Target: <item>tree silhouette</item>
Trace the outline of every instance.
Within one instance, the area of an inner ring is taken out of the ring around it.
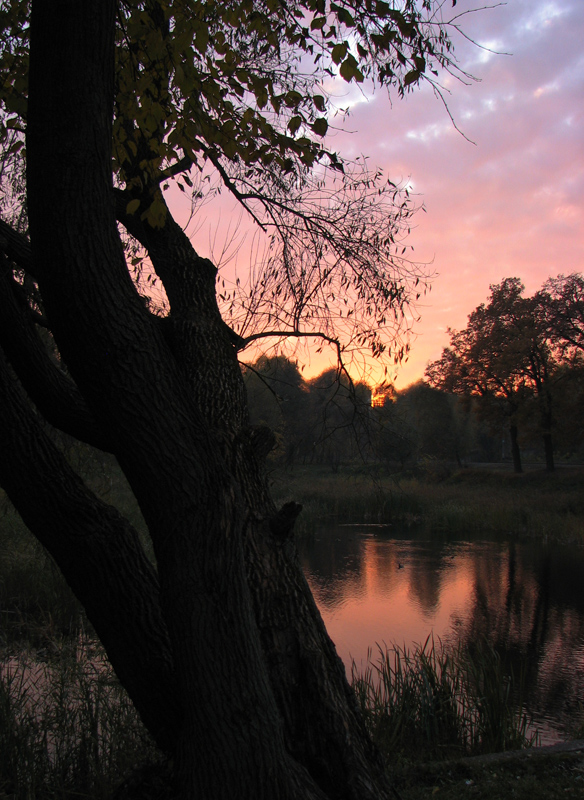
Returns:
[[[296,557],[292,536],[298,503],[275,509],[264,478],[265,432],[250,426],[238,353],[258,337],[319,336],[343,357],[355,345],[378,357],[395,357],[395,332],[418,292],[419,273],[403,258],[403,236],[413,209],[406,195],[374,173],[355,173],[321,143],[328,124],[323,77],[360,82],[367,76],[404,94],[422,80],[434,82],[436,66],[455,70],[441,4],[404,2],[398,10],[385,3],[212,3],[172,0],[13,1],[3,6],[0,63],[4,164],[18,177],[26,160],[26,220],[18,208],[18,179],[7,185],[0,235],[2,270],[0,285],[0,481],[28,527],[52,555],[84,607],[118,675],[160,749],[169,755],[177,798],[386,798],[391,794],[381,760],[370,742],[340,661],[327,634]],[[205,185],[209,169],[273,237],[269,257],[258,266],[248,286],[222,287],[215,265],[198,254],[165,205],[164,186],[173,181],[188,193],[198,173]],[[90,491],[57,448],[42,420],[115,455],[138,501],[153,544],[155,564],[150,562],[131,523]],[[158,313],[134,276],[145,256],[165,291],[167,310]],[[38,327],[50,331],[57,357],[50,358]],[[344,340],[332,323],[347,320]]]
[[[489,302],[481,305],[471,313],[467,327],[462,332],[450,331],[451,343],[439,360],[429,365],[425,373],[432,385],[455,393],[480,396],[482,412],[492,416],[501,408],[508,421],[515,472],[522,470],[518,439],[518,415],[532,396],[537,400],[540,430],[543,439],[547,470],[554,471],[554,462],[552,440],[552,386],[556,371],[556,364],[547,333],[539,297],[523,298],[524,286],[518,278],[509,278],[492,287]]]

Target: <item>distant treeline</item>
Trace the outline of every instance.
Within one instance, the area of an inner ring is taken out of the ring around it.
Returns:
[[[333,368],[310,380],[303,379],[297,364],[281,356],[270,358],[264,356],[244,369],[252,425],[266,425],[275,433],[276,443],[270,458],[281,465],[310,464],[328,465],[336,472],[341,464],[383,462],[403,468],[426,459],[434,459],[462,464],[464,460],[500,460],[502,453],[501,435],[494,433],[474,412],[473,408],[456,397],[432,388],[422,381],[399,393],[390,389],[372,406],[372,388],[364,383],[351,384]]]
[[[511,278],[491,288],[491,299],[470,314],[468,328],[461,332],[450,331],[451,343],[439,360],[427,368],[427,378],[399,392],[388,386],[382,392],[362,382],[353,383],[333,368],[310,380],[304,380],[297,364],[283,356],[262,357],[244,369],[252,424],[268,426],[277,438],[271,458],[286,466],[311,463],[328,464],[334,472],[344,463],[384,463],[399,470],[422,463],[442,462],[461,466],[473,462],[496,462],[509,460],[517,471],[521,471],[521,455],[553,469],[555,456],[576,461],[584,457],[584,281],[580,274],[549,280],[533,298],[524,298],[521,281]]]

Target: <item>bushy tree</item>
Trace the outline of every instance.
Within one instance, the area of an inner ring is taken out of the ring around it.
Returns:
[[[467,447],[466,426],[467,416],[459,406],[458,396],[435,389],[423,381],[419,381],[398,393],[394,408],[399,419],[403,420],[408,431],[411,450],[409,456],[411,460],[415,462],[424,457],[457,463],[460,467]]]
[[[494,420],[501,411],[508,419],[514,469],[518,472],[522,470],[518,439],[518,427],[521,411],[529,409],[527,405],[534,398],[538,413],[538,427],[543,440],[547,470],[553,471],[554,467],[552,428],[553,385],[557,375],[557,364],[549,338],[542,305],[538,295],[528,299],[523,296],[524,286],[518,278],[509,278],[492,287],[488,303],[482,304],[469,315],[467,328],[460,332],[449,331],[451,339],[450,347],[445,348],[441,358],[427,367],[426,374],[432,385],[454,393],[479,396],[482,400],[481,410]]]
[[[306,451],[306,438],[308,434],[309,390],[302,376],[297,363],[281,356],[261,356],[255,363],[244,366],[244,373],[251,425],[267,426],[276,437],[276,446],[273,452],[286,466],[292,466],[300,455]],[[268,443],[270,434],[265,430]]]
[[[574,273],[567,276],[561,275],[547,280],[537,296],[548,327],[548,335],[564,360],[574,357],[574,351],[584,351],[584,278],[581,273]]]

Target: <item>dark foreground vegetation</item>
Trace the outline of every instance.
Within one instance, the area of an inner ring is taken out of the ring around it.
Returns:
[[[404,767],[396,771],[397,796],[403,800],[463,800],[487,800],[512,798],[516,800],[558,800],[568,798],[581,798],[584,794],[584,742],[582,747],[574,752],[556,753],[529,751],[516,757],[490,760],[484,759],[441,762]]]
[[[51,559],[29,533],[3,497],[0,538],[0,799],[77,798],[148,797],[147,788],[134,777],[136,768],[143,770],[153,797],[161,797],[166,778],[157,750],[112,670],[80,606]],[[375,652],[364,672],[352,674],[352,682],[369,731],[382,752],[398,794],[405,800],[438,796],[446,798],[508,796],[532,798],[577,796],[582,789],[581,757],[570,755],[497,763],[459,760],[468,756],[525,748],[538,743],[521,712],[521,675],[514,675],[485,641],[470,649],[448,649],[431,640],[410,652],[399,648]],[[583,470],[574,467],[557,470],[552,477],[540,468],[515,476],[504,469],[478,469],[459,471],[429,460],[404,474],[385,475],[381,466],[375,480],[361,467],[342,465],[336,475],[324,467],[305,467],[271,473],[274,492],[285,499],[289,491],[306,506],[299,535],[308,535],[320,519],[333,517],[431,526],[435,530],[485,530],[584,540]],[[93,486],[141,525],[137,508],[121,474],[110,465],[92,460],[89,450],[69,452],[78,469],[86,471]]]

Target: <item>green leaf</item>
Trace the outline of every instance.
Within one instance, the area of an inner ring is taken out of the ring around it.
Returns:
[[[410,86],[410,85],[418,82],[420,78],[421,74],[418,70],[412,70],[405,75],[403,83],[405,87]]]
[[[354,79],[358,83],[363,82],[364,77],[361,71],[359,70],[356,59],[350,54],[341,65],[339,71],[344,80],[348,82]]]
[[[351,15],[347,10],[343,8],[339,8],[337,12],[337,17],[339,21],[348,27],[354,27],[355,23],[354,19]]]
[[[335,46],[332,49],[331,56],[335,64],[340,64],[346,56],[348,50],[348,46],[346,42],[335,44]]]
[[[326,17],[316,17],[311,21],[311,25],[310,26],[311,30],[319,30],[323,28],[326,23]]]
[[[156,228],[161,228],[165,225],[167,210],[163,201],[157,198],[155,198],[148,209],[140,217],[147,220],[151,227]]]
[[[261,89],[256,92],[256,101],[259,109],[263,109],[267,105],[268,99],[268,93],[266,89]]]
[[[23,127],[21,119],[18,117],[13,117],[5,121],[5,125],[7,129],[13,129],[23,131]]]
[[[298,91],[292,90],[286,93],[285,102],[288,107],[295,108],[300,104],[304,97]]]
[[[288,124],[288,129],[293,136],[296,133],[302,124],[303,120],[301,116],[298,115],[293,117]]]

